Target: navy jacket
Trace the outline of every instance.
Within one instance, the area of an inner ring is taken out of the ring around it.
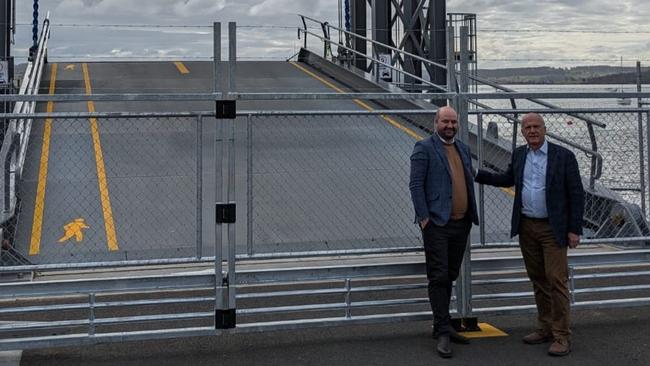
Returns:
[[[449,165],[442,141],[436,134],[432,136],[417,142],[410,158],[411,162],[410,179],[409,187],[415,212],[415,219],[417,223],[428,216],[435,225],[444,226],[449,220],[451,213],[452,184]],[[478,217],[476,208],[471,159],[469,148],[463,143],[456,139],[455,145],[463,163],[468,195],[468,207],[467,216],[474,224],[478,224]]]
[[[559,245],[563,247],[567,245],[567,237],[569,232],[582,236],[582,221],[584,209],[584,192],[577,161],[574,154],[567,149],[555,144],[548,142],[548,150],[546,180],[546,203],[549,222]],[[480,169],[475,182],[501,187],[515,187],[515,196],[512,214],[511,227],[511,237],[519,234],[519,228],[522,206],[521,192],[523,187],[523,174],[528,148],[526,144],[515,149],[507,171],[501,174],[488,172]]]

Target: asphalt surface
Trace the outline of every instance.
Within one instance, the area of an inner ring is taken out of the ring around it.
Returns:
[[[573,312],[573,339],[572,354],[561,359],[546,355],[548,344],[531,346],[522,343],[520,339],[530,331],[535,316],[502,316],[479,319],[505,331],[509,336],[473,339],[471,345],[453,345],[454,358],[447,360],[440,359],[435,352],[435,342],[430,336],[430,327],[428,322],[355,326],[248,334],[239,334],[208,338],[193,338],[100,345],[91,347],[24,351],[20,365],[135,365],[139,366],[206,365],[222,364],[231,366],[246,365],[414,365],[459,364],[506,365],[650,365],[650,309],[649,307]]]
[[[22,204],[17,226],[15,248],[34,264],[189,257],[214,255],[214,244],[198,238],[209,234],[199,228],[202,209],[205,221],[210,222],[215,189],[214,161],[215,119],[206,118],[199,132],[196,118],[126,118],[38,120],[34,124],[20,188]],[[247,253],[249,239],[245,224],[248,214],[247,200],[252,199],[252,243],[256,253],[340,249],[357,249],[418,246],[420,233],[412,221],[413,214],[408,190],[409,158],[415,140],[380,116],[268,116],[252,118],[252,194],[247,196],[247,144],[246,117],[234,121],[235,161],[235,199],[237,203],[236,247],[238,253]],[[171,62],[51,63],[43,78],[42,93],[69,94],[207,92],[212,90],[212,64],[208,62],[185,62],[185,74]],[[237,90],[244,92],[333,92],[342,85],[306,65],[286,62],[237,62]],[[213,109],[212,102],[116,102],[58,103],[51,106],[54,112],[85,112],[91,109],[101,112],[192,111]],[[246,101],[238,104],[238,110],[365,110],[362,104],[349,100],[301,100],[297,101]],[[510,197],[498,189],[486,188],[487,240],[502,241],[508,239]],[[65,226],[83,218],[82,240],[66,235]],[[198,173],[198,154],[203,156],[203,169]],[[473,230],[473,242],[478,241],[478,230]],[[202,196],[203,208],[197,202],[199,192]]]

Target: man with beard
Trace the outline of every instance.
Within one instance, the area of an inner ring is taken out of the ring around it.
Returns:
[[[411,158],[410,182],[409,186],[415,213],[415,222],[420,226],[423,238],[428,285],[428,293],[434,319],[433,335],[438,340],[436,350],[441,357],[448,358],[452,356],[450,341],[467,344],[469,340],[455,331],[450,324],[449,306],[453,282],[458,276],[472,223],[478,224],[473,181],[472,164],[469,147],[455,138],[458,131],[458,119],[456,111],[450,107],[442,107],[437,111],[434,121],[435,134],[416,143]]]

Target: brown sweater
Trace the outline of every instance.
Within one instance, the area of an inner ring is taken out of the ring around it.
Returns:
[[[463,163],[456,148],[453,144],[450,145],[444,144],[451,175],[452,187],[452,198],[451,219],[458,220],[464,218],[467,212],[468,204],[468,198],[466,182],[464,171]]]

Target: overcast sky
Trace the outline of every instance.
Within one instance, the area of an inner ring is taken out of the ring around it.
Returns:
[[[338,21],[338,0],[40,0],[41,22],[46,12],[50,10],[53,26],[48,55],[52,59],[67,59],[119,57],[123,59],[158,57],[183,59],[208,58],[212,53],[211,23],[215,21],[237,21],[239,26],[265,26],[260,28],[242,27],[238,29],[238,57],[243,58],[287,58],[299,49],[301,41],[297,40],[296,29],[301,24],[296,14],[301,13],[336,25]],[[650,26],[646,23],[650,12],[650,1],[642,0],[448,0],[447,11],[477,13],[478,23],[479,67],[565,66],[602,64],[619,65],[619,58],[623,56],[625,66],[632,66],[636,59],[650,65]],[[14,50],[15,56],[26,55],[31,41],[32,0],[18,0],[16,44]],[[140,27],[88,27],[87,24],[102,25],[168,25],[201,26],[196,28]]]

